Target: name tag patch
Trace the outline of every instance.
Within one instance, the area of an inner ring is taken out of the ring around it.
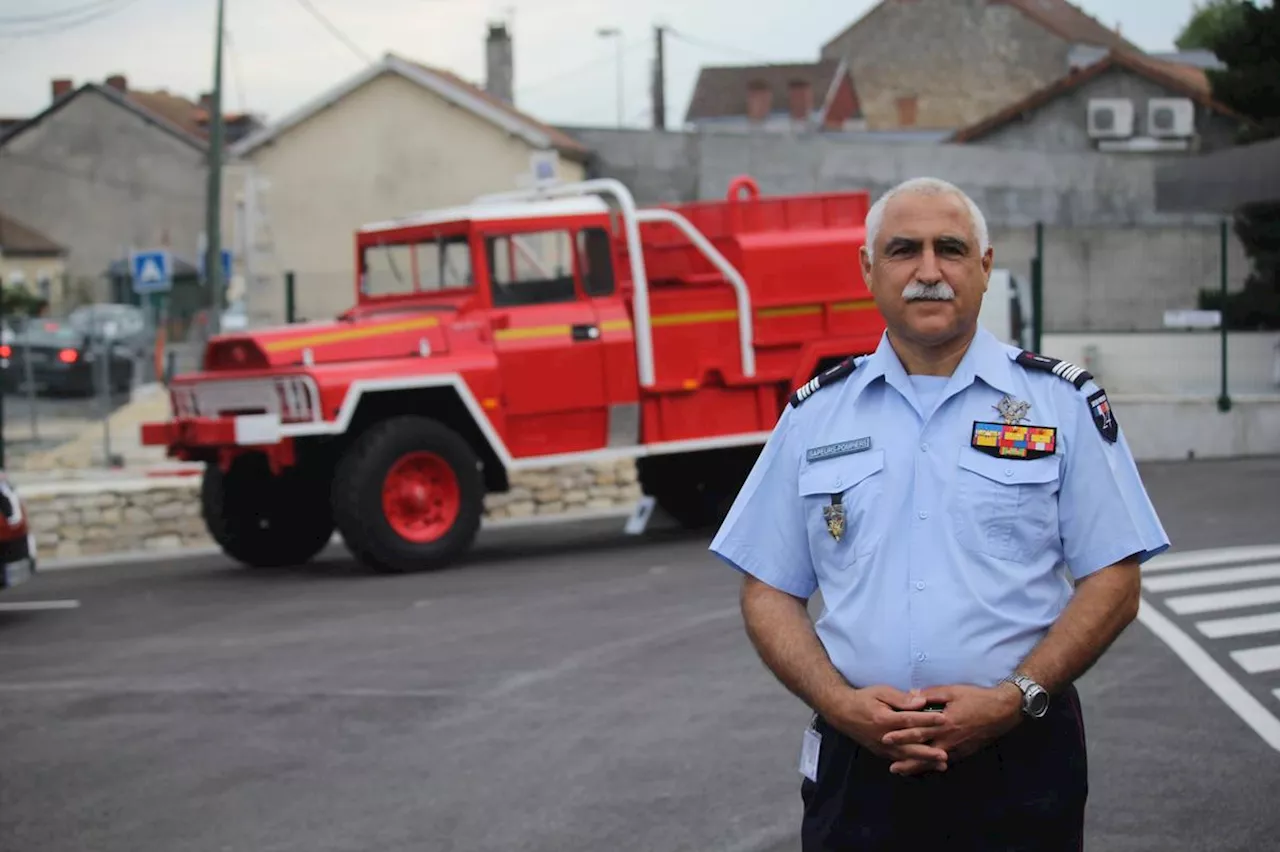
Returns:
[[[983,422],[974,422],[971,444],[973,448],[992,456],[1002,458],[1035,459],[1052,455],[1056,452],[1056,427]]]
[[[809,449],[806,453],[806,459],[810,462],[818,461],[865,451],[871,449],[871,438],[868,436],[849,441],[842,442]]]

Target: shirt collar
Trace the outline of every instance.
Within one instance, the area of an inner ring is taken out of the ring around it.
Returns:
[[[967,386],[977,379],[1004,393],[1015,393],[1011,361],[1018,351],[1004,345],[984,327],[980,326],[948,383],[944,394]],[[858,393],[878,378],[883,377],[885,381],[905,394],[912,383],[890,341],[887,334],[882,332],[881,340],[875,351],[858,366],[857,372],[862,380]]]

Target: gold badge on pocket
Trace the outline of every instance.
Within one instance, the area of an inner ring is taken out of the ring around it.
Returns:
[[[845,530],[845,512],[839,494],[833,494],[830,504],[823,507],[823,515],[829,532],[835,541],[840,542]]]

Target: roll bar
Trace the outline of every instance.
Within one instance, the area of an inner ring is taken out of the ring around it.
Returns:
[[[639,381],[642,387],[651,387],[655,381],[655,373],[648,282],[639,230],[639,222],[666,222],[678,228],[727,279],[736,292],[743,375],[749,377],[755,377],[755,359],[751,302],[745,279],[719,251],[684,217],[677,212],[665,209],[638,210],[631,191],[617,179],[604,178],[483,195],[474,199],[476,204],[598,194],[613,196],[621,210],[634,288],[633,301]]]

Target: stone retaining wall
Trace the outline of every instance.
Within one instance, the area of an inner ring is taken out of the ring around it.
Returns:
[[[200,514],[198,476],[144,480],[49,483],[17,487],[27,511],[41,558],[65,558],[147,550],[168,551],[212,546]],[[633,461],[628,460],[617,463],[567,466],[514,474],[509,493],[487,495],[485,517],[489,520],[580,514],[630,507],[642,496]]]

